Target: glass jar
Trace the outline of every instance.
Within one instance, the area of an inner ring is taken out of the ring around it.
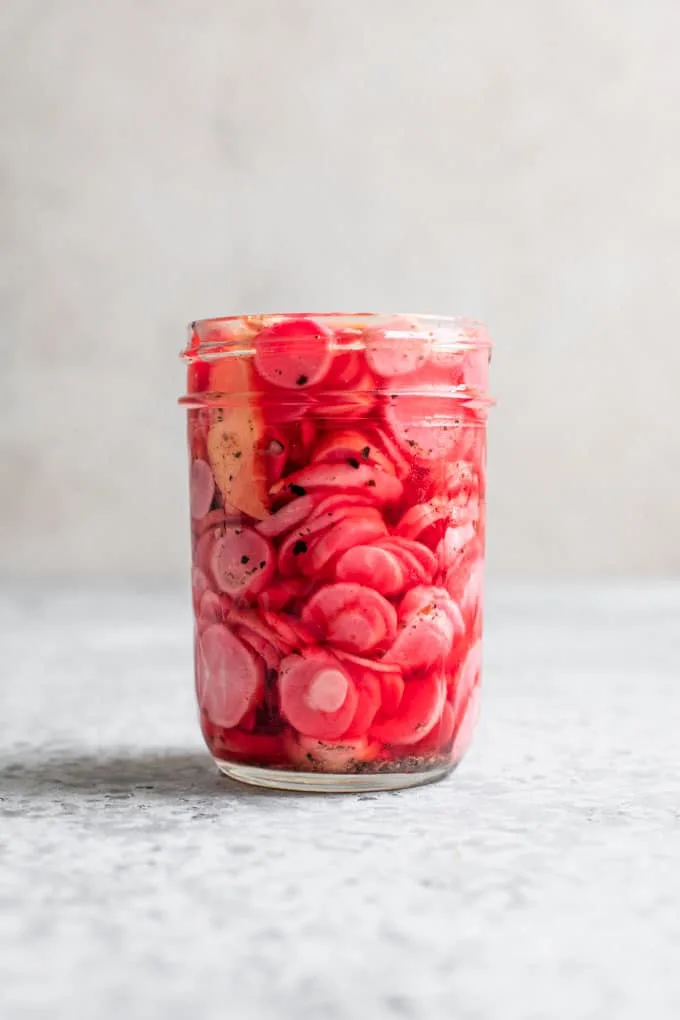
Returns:
[[[188,409],[196,687],[202,732],[219,769],[237,780],[268,787],[336,791],[391,789],[433,781],[453,770],[468,747],[477,715],[481,661],[486,455],[487,378],[491,344],[483,325],[471,320],[433,316],[328,313],[231,317],[193,322],[183,357],[188,366],[188,394],[180,400]]]

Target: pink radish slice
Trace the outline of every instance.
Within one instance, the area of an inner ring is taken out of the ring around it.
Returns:
[[[462,705],[467,699],[472,689],[480,683],[482,663],[482,640],[477,640],[469,649],[460,665],[452,682],[450,696],[457,715]]]
[[[346,462],[353,466],[363,463],[378,467],[389,474],[395,474],[395,468],[388,456],[380,451],[378,447],[370,442],[365,434],[356,430],[349,430],[326,435],[317,445],[311,458],[315,462],[338,463]]]
[[[262,616],[265,623],[284,641],[293,646],[314,644],[314,635],[298,620],[291,616],[287,616],[262,609]]]
[[[411,540],[416,540],[428,528],[437,523],[448,521],[448,507],[434,505],[430,503],[425,504],[418,504],[409,508],[402,517],[395,528],[395,535]]]
[[[375,503],[387,503],[399,501],[403,493],[403,485],[396,477],[365,464],[361,464],[356,468],[348,464],[313,464],[276,483],[271,490],[271,494],[276,495],[292,485],[311,491],[327,489],[338,489],[355,493],[359,492],[371,498]]]
[[[471,691],[456,721],[456,729],[451,752],[452,762],[459,763],[466,753],[471,745],[479,714],[480,702],[480,689],[477,685]]]
[[[266,587],[274,572],[275,560],[272,548],[266,539],[250,528],[225,527],[215,542],[210,557],[212,574],[219,589],[233,597],[256,593]]]
[[[445,701],[441,716],[438,722],[425,737],[416,744],[410,746],[410,752],[414,754],[437,753],[444,753],[451,745],[454,734],[455,724],[455,717],[453,709],[449,703]]]
[[[342,649],[338,649],[334,652],[341,660],[365,670],[370,670],[379,673],[393,673],[397,668],[392,664],[384,662],[382,659],[371,659],[360,656]]]
[[[374,427],[373,432],[381,448],[393,463],[396,473],[399,478],[404,479],[411,473],[411,463],[405,456],[400,449],[397,443],[382,429]]]
[[[455,631],[460,633],[464,632],[464,624],[459,607],[444,587],[421,585],[410,589],[403,598],[399,608],[399,618],[403,621],[418,613],[430,615],[435,611],[442,611],[450,621]]]
[[[209,590],[209,582],[207,577],[203,570],[196,566],[192,567],[192,598],[194,611],[195,615],[198,615],[201,597],[205,592]]]
[[[455,416],[458,409],[452,397],[443,394],[440,387],[429,392],[424,392],[413,395],[409,393],[392,393],[385,409],[385,417],[397,442],[410,457],[427,461],[450,458],[460,454],[463,448],[462,429]]]
[[[327,373],[332,363],[331,336],[325,328],[310,318],[284,319],[264,329],[256,337],[254,343],[256,352],[254,361],[256,369],[263,378],[275,386],[293,390],[304,389],[321,381]]]
[[[467,544],[446,573],[445,586],[452,599],[457,602],[465,619],[470,622],[478,611],[482,601],[484,576],[483,551],[481,543],[477,538]]]
[[[415,325],[405,320],[396,319],[380,328],[367,331],[365,335],[366,359],[369,366],[376,374],[386,378],[410,374],[425,364],[429,356],[429,343],[421,337],[413,336]]]
[[[225,595],[221,596],[212,591],[208,590],[202,596],[200,602],[198,616],[198,627],[201,632],[211,625],[217,623],[225,623],[231,604],[231,600]]]
[[[300,577],[285,577],[270,586],[258,595],[258,602],[263,609],[275,612],[280,612],[295,599],[306,597],[312,589],[313,581]]]
[[[192,518],[199,519],[203,517],[209,512],[215,492],[215,483],[210,465],[204,460],[198,459],[192,462],[191,466],[190,489],[190,505]]]
[[[315,502],[311,496],[307,495],[297,498],[285,505],[274,514],[260,522],[256,525],[256,529],[260,534],[270,538],[280,536],[300,524],[307,518],[314,507]]]
[[[428,583],[432,581],[437,569],[437,563],[436,558],[429,548],[415,541],[395,536],[377,541],[376,546],[391,552],[398,558],[406,571],[409,579]]]
[[[251,609],[239,609],[233,606],[228,615],[228,622],[232,627],[243,626],[259,635],[274,646],[282,655],[289,654],[294,646],[295,642],[290,642],[283,639],[280,633],[269,626],[262,620],[259,613]]]
[[[279,550],[278,559],[278,570],[283,577],[305,572],[305,565],[313,544],[314,538],[331,528],[336,518],[330,514],[319,518],[309,519],[299,528],[294,531],[285,538]]]
[[[314,771],[331,773],[343,773],[357,763],[375,760],[381,748],[375,743],[370,743],[365,737],[355,738],[345,738],[331,742],[289,732],[284,736],[284,744],[288,758],[295,767],[304,771]]]
[[[273,644],[263,638],[260,634],[245,627],[238,627],[235,632],[241,641],[262,658],[267,669],[278,670],[281,658],[281,654]]]
[[[212,510],[203,517],[192,522],[195,534],[200,538],[206,531],[228,523],[237,523],[244,518],[241,512],[232,507],[225,507]]]
[[[229,728],[237,725],[255,704],[264,684],[264,669],[262,664],[226,626],[215,623],[204,631],[199,640],[198,668],[202,675],[199,687],[202,693],[202,707],[212,723]]]
[[[313,446],[316,436],[316,427],[313,421],[305,418],[299,423],[300,435],[300,440],[305,451],[309,451]]]
[[[396,594],[402,590],[406,581],[406,575],[402,565],[392,553],[379,547],[367,545],[355,545],[341,556],[336,565],[335,572],[338,580],[352,582],[372,586],[383,595],[387,596]]]
[[[322,739],[334,739],[341,736],[348,727],[355,713],[358,699],[355,686],[349,675],[334,656],[320,649],[316,653],[305,656],[288,656],[281,661],[279,676],[279,689],[281,713],[294,728],[305,735]]]
[[[473,524],[469,523],[464,525],[447,527],[443,538],[437,548],[437,556],[441,570],[446,570],[454,564],[467,543],[474,539],[476,532]]]
[[[312,576],[318,575],[330,561],[357,543],[371,541],[386,534],[386,527],[378,512],[367,510],[356,511],[348,510],[343,520],[321,535],[315,540],[305,564],[305,571]]]
[[[335,522],[343,516],[336,511],[343,511],[351,507],[366,507],[373,506],[370,496],[344,493],[323,497],[317,505],[309,518],[310,522],[318,519],[327,517]]]
[[[355,738],[365,736],[381,706],[381,685],[378,675],[366,670],[360,677],[354,677],[358,696],[357,707],[351,723],[344,735],[347,738]]]
[[[415,744],[428,734],[437,723],[442,713],[446,695],[446,687],[443,681],[436,673],[406,681],[398,711],[390,718],[377,720],[371,728],[369,736],[390,745],[408,745]]]
[[[428,668],[445,661],[452,648],[454,639],[454,629],[448,617],[442,611],[434,611],[429,617],[417,613],[403,625],[385,659],[401,667],[406,673]]]
[[[322,587],[310,598],[302,613],[303,622],[331,642],[351,652],[362,653],[391,644],[396,633],[396,612],[393,606],[377,592],[365,586],[351,583],[337,583]]]
[[[402,673],[396,670],[394,671],[382,672],[378,674],[381,686],[381,704],[380,713],[381,717],[389,717],[393,715],[397,712],[403,696],[405,685]]]

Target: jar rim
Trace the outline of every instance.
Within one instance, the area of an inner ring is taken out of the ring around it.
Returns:
[[[187,362],[231,352],[242,354],[255,353],[251,345],[257,334],[267,327],[282,321],[300,319],[319,321],[322,325],[336,329],[357,330],[359,334],[372,326],[385,329],[390,339],[402,342],[426,340],[437,350],[444,351],[491,348],[493,344],[484,323],[472,317],[428,313],[382,312],[365,312],[276,312],[219,316],[193,320],[188,326],[188,343],[179,356]]]

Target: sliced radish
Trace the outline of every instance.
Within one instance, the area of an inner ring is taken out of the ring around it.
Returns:
[[[306,572],[306,563],[313,545],[314,538],[331,528],[340,515],[329,514],[322,517],[310,518],[300,527],[295,530],[285,538],[279,550],[278,559],[278,572],[285,577]]]
[[[280,536],[303,522],[307,518],[314,507],[315,502],[310,495],[305,495],[295,499],[291,502],[286,504],[274,514],[260,522],[255,528],[260,534],[270,538]]]
[[[312,645],[315,640],[314,634],[295,617],[274,612],[263,609],[261,613],[264,622],[284,641],[294,647],[301,645]]]
[[[355,738],[365,736],[381,706],[382,687],[378,675],[371,671],[367,670],[354,675],[358,698],[356,711],[349,727],[344,734],[344,738]]]
[[[393,667],[390,671],[382,671],[378,674],[381,686],[381,704],[380,713],[381,717],[391,717],[398,711],[403,695],[405,687],[405,683],[402,673]]]
[[[353,548],[349,548],[338,560],[335,570],[338,581],[354,582],[365,585],[371,585],[384,596],[394,595],[402,591],[406,582],[406,574],[402,564],[394,554],[377,546],[365,545],[355,545],[352,541]]]
[[[312,589],[313,583],[310,579],[299,577],[285,577],[270,585],[258,595],[258,602],[263,609],[276,612],[280,612],[295,599],[306,597]]]
[[[296,642],[285,640],[279,632],[265,623],[258,612],[252,609],[242,609],[234,606],[228,613],[228,623],[233,627],[242,626],[258,634],[265,640],[274,645],[282,655],[290,654]]]
[[[331,643],[352,652],[362,653],[390,645],[396,633],[396,612],[393,606],[377,592],[365,586],[351,583],[338,583],[321,587],[309,600],[302,613],[303,622]]]
[[[325,377],[332,363],[331,336],[325,327],[307,318],[289,318],[269,326],[262,330],[255,338],[255,366],[259,374],[272,385],[292,390],[304,389],[318,383]]]
[[[445,571],[457,561],[460,554],[467,544],[475,538],[476,532],[473,524],[469,523],[464,525],[447,527],[443,537],[437,548],[437,556],[441,569]]]
[[[395,527],[395,535],[410,540],[416,540],[424,534],[428,529],[434,525],[440,524],[443,531],[449,516],[448,506],[438,506],[433,503],[426,503],[413,505],[407,510]]]
[[[209,590],[210,585],[207,577],[204,571],[197,566],[192,567],[192,597],[194,612],[197,616],[199,610],[200,600],[204,593]]]
[[[447,571],[445,579],[445,586],[452,598],[459,605],[464,618],[470,627],[481,614],[483,597],[484,577],[483,551],[481,543],[478,539],[468,542],[457,558]]]
[[[395,440],[389,436],[385,430],[377,427],[373,427],[373,434],[384,453],[387,455],[394,466],[396,475],[403,480],[409,475],[412,469],[412,465],[401,450]]]
[[[385,657],[386,661],[395,663],[407,673],[444,664],[450,653],[455,641],[464,631],[464,624],[460,612],[445,590],[423,586],[409,591],[402,601],[399,612],[401,626],[395,641]]]
[[[459,763],[470,747],[478,720],[480,704],[480,689],[477,685],[471,691],[456,721],[456,729],[451,752],[451,758],[454,763]]]
[[[270,491],[274,496],[288,489],[294,492],[299,489],[312,492],[325,489],[338,489],[356,493],[359,492],[370,497],[374,503],[387,503],[399,501],[403,493],[403,485],[397,478],[367,464],[360,464],[355,468],[348,464],[312,464],[275,484]]]
[[[411,754],[445,753],[450,749],[454,735],[455,723],[455,717],[453,709],[449,703],[445,701],[441,716],[438,722],[422,740],[409,748]]]
[[[349,463],[353,468],[362,463],[375,466],[390,474],[395,474],[395,467],[389,457],[380,450],[376,444],[371,442],[365,434],[357,430],[347,430],[329,433],[317,444],[311,459],[315,462],[338,463]]]
[[[460,408],[449,393],[439,387],[432,387],[428,390],[420,386],[417,393],[391,393],[385,409],[385,417],[398,444],[411,458],[428,461],[458,457],[464,454],[468,440],[465,431]]]
[[[377,511],[366,510],[347,510],[342,520],[316,538],[305,565],[306,571],[313,576],[317,575],[336,557],[359,542],[369,542],[386,534],[387,528]]]
[[[290,724],[302,734],[323,739],[334,739],[342,735],[348,727],[355,713],[358,699],[355,685],[337,658],[320,649],[306,657],[290,656],[282,659],[279,676],[279,689],[281,712]]]
[[[206,590],[201,597],[197,618],[199,632],[201,632],[214,623],[224,623],[231,607],[231,600],[226,595],[219,595],[210,590]]]
[[[247,733],[240,729],[228,729],[216,728],[213,734],[206,732],[206,740],[214,756],[219,759],[242,761],[254,764],[270,765],[283,763],[286,757],[282,735]]]
[[[369,736],[388,744],[405,745],[415,744],[430,732],[441,716],[446,696],[446,687],[444,681],[435,673],[423,677],[412,679],[406,683],[398,710],[390,719],[378,719],[371,728]]]
[[[372,370],[379,375],[386,378],[411,374],[427,362],[431,343],[416,332],[417,328],[414,323],[396,317],[380,328],[365,331],[366,360]]]
[[[270,642],[265,639],[258,633],[246,627],[241,626],[236,628],[235,632],[239,639],[258,655],[262,658],[267,669],[274,670],[278,670],[281,658],[281,652]]]
[[[437,611],[443,612],[451,622],[455,632],[462,634],[465,628],[460,609],[445,588],[436,586],[420,585],[409,590],[403,598],[399,608],[399,616],[402,621],[418,613],[428,616]]]
[[[463,703],[467,700],[472,689],[480,683],[482,663],[482,645],[481,640],[477,640],[468,650],[463,660],[460,664],[451,683],[449,696],[457,715],[459,714]]]
[[[262,590],[268,583],[274,571],[275,557],[269,541],[250,528],[225,527],[214,543],[210,558],[212,574],[220,590],[234,597],[253,595]]]
[[[203,458],[192,461],[191,467],[190,490],[190,505],[192,518],[199,519],[205,516],[209,511],[213,500],[215,489],[215,483],[210,465]]]
[[[317,505],[309,518],[310,522],[318,519],[327,517],[334,522],[341,519],[341,515],[336,512],[343,511],[351,507],[368,507],[374,505],[369,495],[362,495],[346,493],[324,496]]]
[[[226,626],[215,623],[203,632],[199,640],[198,668],[202,675],[199,687],[202,693],[202,707],[212,722],[228,728],[236,726],[257,701],[264,687],[264,666]]]
[[[434,577],[437,569],[437,563],[436,558],[429,548],[415,541],[396,536],[391,536],[375,543],[378,547],[389,551],[398,558],[406,573],[408,579],[413,583],[430,583]]]
[[[287,755],[292,764],[304,771],[315,771],[331,773],[345,773],[360,763],[375,760],[380,750],[379,745],[369,742],[365,737],[355,738],[346,738],[336,741],[323,740],[289,732],[284,736],[284,744]]]

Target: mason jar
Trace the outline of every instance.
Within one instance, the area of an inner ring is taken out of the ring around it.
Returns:
[[[188,369],[187,407],[189,458],[196,692],[202,733],[218,768],[233,779],[261,786],[334,792],[401,788],[437,780],[455,768],[469,745],[478,710],[481,671],[489,338],[482,324],[468,319],[424,315],[323,313],[229,317],[193,322],[183,357]]]

